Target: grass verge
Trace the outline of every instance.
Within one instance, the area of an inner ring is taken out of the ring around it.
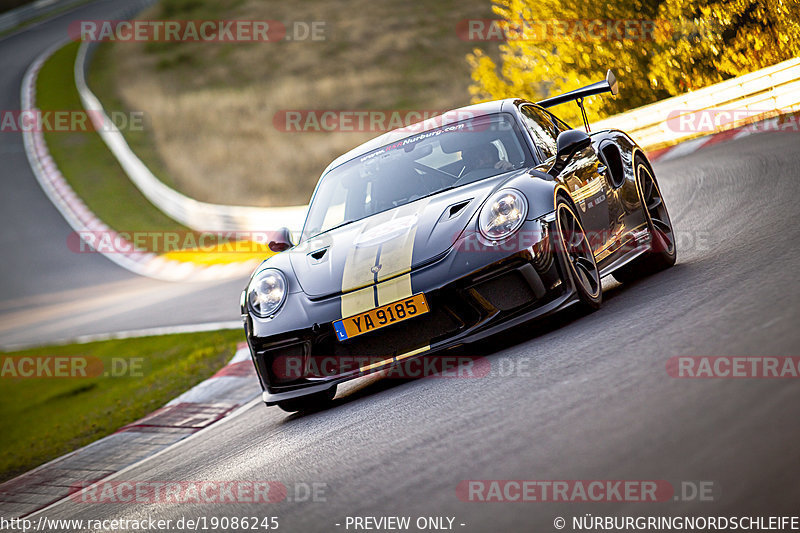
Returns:
[[[145,198],[127,176],[98,133],[94,131],[79,131],[46,131],[44,135],[49,151],[65,179],[94,214],[114,230],[132,235],[153,232],[161,234],[171,233],[177,240],[166,250],[164,240],[142,239],[137,245],[146,250],[161,253],[191,248],[194,242],[210,243],[211,247],[192,254],[173,253],[171,258],[205,264],[238,262],[263,258],[271,254],[265,245],[251,242],[241,251],[232,252],[225,245],[228,241],[224,236],[206,235],[201,239],[201,234],[192,231],[167,216]],[[82,111],[83,107],[74,83],[73,70],[79,43],[70,43],[53,54],[44,64],[37,79],[37,107],[43,111]],[[130,129],[126,133],[127,138],[139,152],[145,154],[150,162],[157,161],[154,145],[146,130]],[[114,69],[100,68],[94,78],[103,85]],[[101,67],[109,60],[101,49],[96,60]],[[112,99],[108,113],[119,110],[122,106]]]
[[[57,166],[76,193],[101,220],[117,231],[187,231],[185,227],[168,217],[149,202],[133,184],[110,152],[98,133],[93,131],[45,131],[44,136],[49,150]],[[83,109],[74,81],[73,70],[79,42],[69,44],[55,52],[43,65],[36,83],[37,94],[36,106],[43,111],[78,111]]]
[[[151,412],[211,375],[227,363],[235,352],[237,342],[244,340],[240,330],[168,335],[38,348],[0,354],[0,449],[5,450],[0,459],[0,482],[4,481],[105,436]],[[18,378],[20,371],[29,372],[17,359],[23,357],[53,357],[73,356],[78,363],[88,362],[85,372],[88,376],[100,374],[96,377],[52,378]]]

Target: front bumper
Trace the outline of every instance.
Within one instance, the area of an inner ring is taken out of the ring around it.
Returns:
[[[469,248],[470,236],[436,261],[412,272],[413,293],[425,293],[430,311],[423,315],[344,341],[338,341],[332,323],[341,318],[339,296],[313,301],[301,293],[292,295],[282,313],[292,314],[303,327],[276,334],[267,324],[249,314],[244,317],[248,341],[263,390],[263,401],[270,404],[327,390],[345,381],[390,367],[402,361],[476,341],[523,322],[552,313],[576,301],[574,288],[563,258],[550,238],[552,227],[547,226],[546,237],[537,243],[520,241],[520,246],[511,245],[511,250]],[[528,221],[522,231],[541,231],[541,221]]]

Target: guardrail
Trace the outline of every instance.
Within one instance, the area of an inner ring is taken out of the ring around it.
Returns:
[[[790,60],[704,88],[667,99],[592,123],[593,130],[614,128],[630,134],[645,150],[653,150],[709,134],[734,128],[766,118],[800,111],[800,57]],[[725,123],[712,128],[682,128],[681,124],[703,120],[707,121],[712,118],[725,119]]]
[[[595,122],[592,126],[595,130],[606,129],[618,129],[627,132],[648,152],[694,138],[734,128],[772,116],[800,111],[800,57],[767,68],[688,93],[667,99]],[[294,233],[300,232],[308,206],[264,208],[203,203],[183,195],[161,182],[132,151],[122,135],[107,116],[100,102],[87,86],[85,79],[89,55],[96,44],[83,42],[75,64],[75,79],[82,102],[87,110],[92,110],[92,120],[102,122],[95,125],[101,136],[132,181],[153,204],[174,219],[190,228],[207,231],[254,231],[287,227]],[[717,118],[724,111],[739,111],[742,116],[710,129],[683,131],[680,126],[682,117],[705,111]]]
[[[201,231],[264,231],[287,227],[294,233],[300,232],[305,218],[307,206],[265,208],[244,206],[231,206],[201,202],[186,196],[166,185],[155,176],[130,148],[124,137],[107,115],[101,103],[85,83],[89,56],[97,43],[83,42],[79,48],[74,70],[75,82],[83,105],[87,111],[92,111],[91,118],[96,130],[134,184],[150,202],[173,219],[190,228]]]
[[[23,128],[22,133],[24,149],[34,175],[46,195],[78,236],[104,234],[114,243],[114,249],[109,251],[94,247],[90,241],[86,241],[86,250],[93,249],[111,261],[136,274],[166,281],[197,281],[241,278],[252,272],[259,262],[256,258],[233,263],[205,265],[182,261],[137,249],[126,235],[117,233],[96,217],[77,195],[63,176],[49,153],[42,128]],[[36,109],[36,79],[43,64],[55,51],[63,46],[62,42],[52,46],[39,55],[25,72],[21,87],[20,100],[23,111]]]

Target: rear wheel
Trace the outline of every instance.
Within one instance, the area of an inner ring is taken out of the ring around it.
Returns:
[[[654,175],[642,157],[636,156],[635,163],[638,189],[651,238],[651,249],[640,257],[613,272],[614,278],[623,283],[631,281],[670,267],[676,263],[676,250],[674,232],[667,209]]]
[[[336,386],[330,389],[314,394],[277,402],[277,406],[286,412],[313,411],[324,409],[328,406],[335,395],[336,391]]]
[[[596,309],[600,307],[602,300],[602,290],[600,274],[589,242],[582,226],[572,206],[564,198],[559,198],[556,208],[560,247],[564,254],[569,272],[581,304],[587,309]]]

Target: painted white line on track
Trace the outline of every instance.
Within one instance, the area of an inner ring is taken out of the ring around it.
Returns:
[[[241,320],[226,321],[147,328],[106,333],[84,335],[66,339],[54,341],[45,345],[50,346],[55,346],[69,344],[84,344],[99,341],[126,339],[143,337],[164,335],[238,329],[243,327]],[[1,346],[0,351],[13,351],[44,346],[40,343],[21,343]]]

